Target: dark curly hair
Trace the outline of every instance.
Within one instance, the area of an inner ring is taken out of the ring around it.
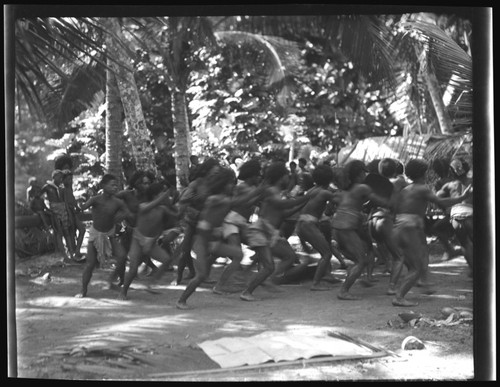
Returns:
[[[375,159],[371,161],[366,165],[366,166],[369,173],[377,174],[381,173],[379,171],[379,164],[381,160],[382,159]]]
[[[353,160],[349,162],[344,166],[344,168],[347,178],[349,181],[349,187],[353,184],[354,180],[363,172],[368,172],[367,168],[364,163],[360,160]]]
[[[289,174],[289,171],[284,162],[273,162],[266,168],[265,175],[266,180],[272,185],[276,183],[278,181],[284,176]]]
[[[233,170],[229,168],[221,167],[210,179],[207,183],[207,185],[210,195],[214,195],[222,193],[227,184],[232,182],[236,184],[236,176]]]
[[[150,185],[146,191],[146,195],[150,201],[154,199],[164,188],[165,186],[163,183],[159,182],[155,182]]]
[[[327,186],[332,182],[333,176],[333,171],[330,166],[322,164],[323,165],[319,165],[313,170],[312,174],[312,178],[315,184],[319,185],[320,186]]]
[[[381,160],[380,161],[378,165],[378,173],[383,176],[388,178],[393,177],[396,173],[397,164],[395,160],[390,158],[385,158]]]
[[[99,183],[100,188],[101,188],[105,185],[111,181],[116,180],[117,180],[117,177],[115,175],[109,174],[104,174]]]
[[[213,158],[208,158],[202,163],[197,168],[193,177],[195,179],[199,177],[204,177],[212,168],[216,166],[220,166],[220,162],[217,159]]]
[[[407,162],[405,169],[407,177],[414,181],[420,178],[424,177],[428,169],[428,164],[425,160],[421,159],[412,159]]]
[[[130,188],[135,188],[138,181],[141,181],[146,175],[145,171],[139,170],[135,172],[134,172],[130,178],[129,179],[128,184]]]
[[[259,176],[261,172],[261,165],[259,160],[257,159],[251,159],[242,164],[239,170],[238,179],[243,180],[244,180],[257,176]]]

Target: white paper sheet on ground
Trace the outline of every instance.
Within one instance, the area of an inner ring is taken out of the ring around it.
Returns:
[[[284,332],[266,332],[255,336],[247,337],[228,337],[215,340],[210,340],[197,344],[206,354],[223,368],[260,364],[272,361],[277,362],[311,358],[317,356],[362,356],[373,355],[373,351],[367,348],[345,340],[328,336],[315,336]]]

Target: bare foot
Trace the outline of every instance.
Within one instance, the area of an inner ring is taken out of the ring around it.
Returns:
[[[431,287],[435,285],[434,283],[419,281],[418,281],[416,285],[418,287],[424,287],[426,288]]]
[[[82,293],[78,293],[80,294],[77,294],[73,297],[78,298],[82,298],[86,297],[86,294]]]
[[[339,279],[332,275],[327,275],[323,277],[322,280],[330,283],[333,284],[341,283],[342,281],[343,280]]]
[[[436,293],[436,290],[430,287],[425,287],[423,288],[422,288],[420,292],[423,293],[421,294],[431,295]]]
[[[75,262],[80,263],[82,263],[86,261],[86,255],[80,253],[76,253],[73,258]]]
[[[244,292],[240,294],[240,299],[246,301],[252,302],[253,301],[257,301],[260,300],[252,295],[252,294]]]
[[[366,279],[363,279],[359,281],[360,284],[365,287],[373,287],[374,285],[374,283],[373,282]]]
[[[284,290],[281,289],[279,285],[276,285],[270,281],[265,281],[260,285],[268,291],[278,293],[282,293]]]
[[[117,298],[119,300],[126,300],[128,299],[126,294],[120,293]]]
[[[229,294],[229,293],[220,289],[216,287],[215,286],[212,290],[214,294],[221,295],[225,295]]]
[[[152,294],[162,294],[161,292],[156,290],[150,286],[147,286],[144,290]]]
[[[180,302],[179,300],[176,304],[176,308],[178,309],[185,310],[193,309],[192,308],[188,306],[185,302]]]
[[[386,293],[388,295],[394,295],[396,294],[396,290],[395,287],[390,285]]]
[[[324,286],[317,284],[315,284],[311,286],[310,290],[313,291],[327,291],[332,289],[332,288]]]
[[[77,263],[76,261],[71,258],[66,258],[66,256],[63,260],[63,264],[66,265],[76,265]]]
[[[110,290],[114,290],[118,291],[122,289],[121,288],[118,284],[110,283],[108,285],[108,289]]]
[[[343,300],[360,300],[361,298],[357,296],[355,296],[347,292],[342,292],[337,295],[337,297],[338,299]]]
[[[392,304],[395,306],[408,307],[416,306],[419,304],[416,302],[411,302],[403,298],[395,298],[392,300]]]

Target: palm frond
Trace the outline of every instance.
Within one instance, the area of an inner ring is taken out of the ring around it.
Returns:
[[[252,54],[244,56],[245,60],[248,59],[248,63],[244,63],[244,67],[255,69],[263,64],[258,62],[264,60],[265,63],[263,71],[255,71],[254,74],[258,82],[269,88],[274,88],[278,90],[278,102],[281,104],[285,103],[288,90],[286,79],[293,75],[299,67],[300,61],[300,49],[297,43],[279,37],[256,34],[242,31],[219,31],[214,33],[218,40],[231,45],[236,48],[249,50]]]
[[[444,31],[434,24],[420,21],[401,22],[400,27],[405,31],[405,35],[419,42],[421,47],[426,50],[431,68],[439,82],[444,93],[446,91],[450,94],[447,108],[453,120],[460,117],[462,127],[465,120],[469,119],[465,126],[472,124],[473,111],[472,98],[473,87],[472,80],[472,59],[469,54],[444,32]]]
[[[54,90],[45,97],[43,104],[47,112],[47,118],[53,122],[60,128],[89,108],[94,107],[97,93],[102,92],[105,88],[105,69],[98,64],[90,64],[77,67],[69,77],[59,79],[59,82],[54,86]]]

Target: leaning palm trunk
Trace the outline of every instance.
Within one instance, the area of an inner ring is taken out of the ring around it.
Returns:
[[[174,128],[175,144],[176,176],[177,190],[187,186],[189,182],[189,155],[191,154],[190,143],[190,137],[185,95],[185,92],[178,89],[173,92],[172,101],[172,107]]]
[[[123,109],[121,103],[120,96],[115,76],[112,71],[108,69],[106,73],[106,100],[107,104],[106,115],[106,163],[105,167],[107,172],[116,176],[119,180],[120,186],[123,186],[121,155],[122,155],[122,146],[123,130],[121,117]]]
[[[124,110],[129,136],[131,141],[132,155],[135,161],[136,168],[142,170],[150,170],[156,173],[157,169],[152,148],[152,143],[149,131],[145,121],[139,96],[132,69],[129,64],[129,61],[122,49],[118,44],[109,42],[109,50],[118,63],[111,61],[111,67],[115,73],[118,86]],[[110,29],[118,36],[122,35],[116,18],[109,18],[109,23]]]
[[[427,72],[424,75],[428,89],[435,111],[439,124],[441,130],[441,134],[452,134],[452,124],[443,102],[442,95],[438,82],[435,75],[431,73]]]

